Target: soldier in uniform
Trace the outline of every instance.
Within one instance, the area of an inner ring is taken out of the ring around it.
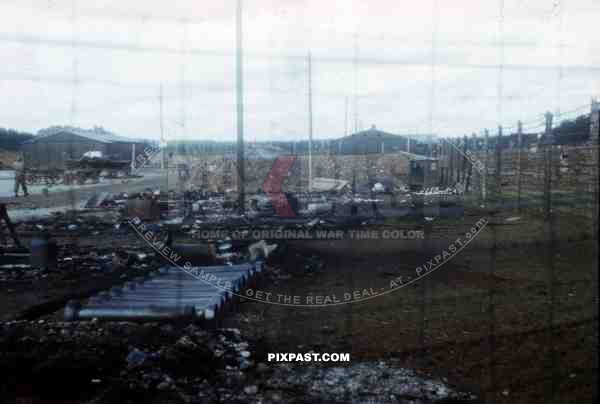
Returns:
[[[25,166],[22,155],[18,155],[16,160],[13,164],[13,168],[15,172],[15,178],[14,189],[15,197],[19,197],[18,196],[19,185],[23,188],[24,195],[27,196],[29,195],[26,185]]]

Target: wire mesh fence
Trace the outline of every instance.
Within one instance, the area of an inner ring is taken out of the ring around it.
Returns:
[[[440,179],[445,184],[462,184],[465,190],[465,204],[488,215],[490,237],[486,242],[467,251],[461,265],[468,275],[485,274],[474,287],[472,282],[463,282],[461,288],[433,288],[424,280],[417,304],[424,305],[420,312],[418,336],[421,359],[426,362],[436,355],[469,363],[467,367],[459,366],[465,381],[476,384],[486,402],[594,402],[597,398],[598,276],[598,110],[592,105],[590,138],[575,144],[561,144],[552,137],[551,120],[543,134],[532,137],[538,141],[523,144],[524,135],[474,137],[450,140],[453,145],[439,147]],[[471,284],[471,293],[463,287]]]

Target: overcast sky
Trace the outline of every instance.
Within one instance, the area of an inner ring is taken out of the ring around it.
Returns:
[[[372,1],[294,0],[244,0],[243,9],[245,110],[246,140],[302,139],[307,137],[307,53],[312,52],[314,133],[316,139],[334,138],[372,125],[392,133],[438,133],[442,135],[462,135],[501,125],[514,126],[520,118],[530,130],[542,124],[544,111],[560,112],[564,118],[588,112],[591,97],[600,95],[600,2],[596,0],[453,0],[380,0]],[[160,88],[162,82],[164,129],[168,136],[190,139],[234,140],[235,134],[235,0],[212,1],[96,0],[0,0],[0,87],[3,101],[0,110],[0,126],[33,132],[51,125],[100,126],[125,136],[158,139],[160,131]]]

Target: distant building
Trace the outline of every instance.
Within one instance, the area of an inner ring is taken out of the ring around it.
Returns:
[[[21,147],[27,166],[35,168],[64,168],[66,160],[80,159],[88,151],[100,151],[104,157],[115,160],[131,160],[134,147],[136,156],[141,154],[149,146],[149,142],[122,137],[98,127],[90,130],[68,127],[53,127],[39,131],[35,137],[23,143]]]
[[[408,185],[411,190],[419,190],[426,187],[439,185],[438,158],[410,153],[403,152],[401,154],[407,158],[409,162],[409,168]]]

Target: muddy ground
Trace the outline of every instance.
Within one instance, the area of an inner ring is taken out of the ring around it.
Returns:
[[[597,338],[597,278],[593,266],[597,242],[580,223],[566,220],[558,224],[560,237],[551,245],[544,239],[544,222],[535,218],[486,227],[477,239],[439,269],[411,285],[365,301],[329,307],[282,307],[243,299],[219,321],[206,329],[198,324],[139,324],[97,321],[62,323],[59,310],[70,297],[84,296],[162,265],[152,258],[136,259],[138,251],[151,252],[135,234],[116,227],[114,219],[99,222],[69,218],[63,219],[58,237],[60,270],[27,274],[14,270],[1,280],[2,318],[0,370],[5,375],[0,396],[3,402],[35,403],[200,402],[479,402],[469,394],[436,397],[429,380],[478,396],[483,402],[518,403],[545,402],[591,402],[598,369],[593,367]],[[433,250],[401,240],[286,241],[269,261],[256,289],[275,294],[306,296],[335,295],[384,287],[399,275],[406,276],[432,257]],[[350,352],[350,365],[297,364],[277,365],[264,361],[268,352]],[[436,248],[471,226],[470,218],[461,224],[440,222]],[[348,394],[330,395],[354,383],[365,387]],[[34,234],[36,227],[22,224],[20,234]],[[71,223],[78,223],[77,230],[67,230]],[[110,264],[103,268],[104,257],[110,257]],[[405,369],[415,370],[407,376]]]
[[[23,222],[16,224],[16,230],[23,246],[30,247],[32,239],[39,239],[43,231],[49,231],[56,244],[56,266],[44,269],[33,266],[29,257],[16,258],[6,251],[15,251],[14,245],[9,249],[5,249],[6,255],[0,255],[0,308],[0,320],[34,319],[47,315],[62,308],[69,299],[83,298],[131,278],[142,275],[161,266],[160,262],[152,251],[147,251],[147,244],[132,232],[127,222],[120,219],[120,215],[114,212],[104,212],[102,216],[80,213],[55,214],[51,217],[30,222]]]
[[[520,403],[549,402],[552,396],[558,402],[591,402],[597,371],[592,365],[597,341],[596,281],[593,274],[594,241],[561,242],[551,252],[545,244],[501,248],[495,252],[475,247],[467,248],[441,268],[416,283],[370,300],[332,307],[285,307],[245,301],[240,311],[229,324],[283,352],[308,350],[350,352],[354,361],[394,359],[425,374],[440,377],[477,394],[486,402]],[[264,292],[286,295],[342,295],[346,291],[374,289],[403,273],[407,273],[432,257],[425,253],[420,255],[397,252],[380,242],[363,241],[296,243],[291,245],[275,267],[271,280],[263,284]],[[301,257],[320,257],[324,261],[319,267],[307,269]]]

